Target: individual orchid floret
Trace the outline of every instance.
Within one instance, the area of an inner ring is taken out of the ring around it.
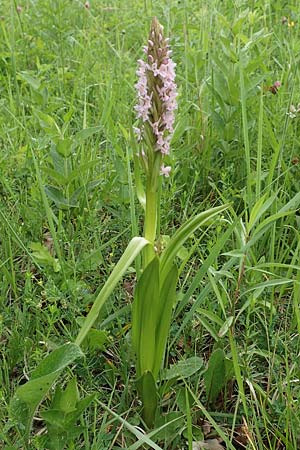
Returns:
[[[141,60],[137,61],[139,66],[137,71],[138,81],[135,86],[137,90],[138,98],[138,103],[135,107],[136,112],[141,124],[139,128],[134,128],[139,142],[140,140],[148,148],[145,152],[159,152],[163,155],[168,154],[170,150],[170,142],[174,129],[174,112],[177,107],[176,96],[177,98],[177,87],[175,83],[175,63],[172,61],[168,41],[163,35],[163,28],[159,23],[155,17],[152,21],[151,28],[148,40],[148,45],[144,47],[144,52],[146,53],[147,61]],[[149,159],[153,159],[148,154]]]
[[[296,107],[292,104],[291,103],[289,110],[289,111],[290,112],[286,113],[289,117],[289,118],[293,119],[297,117],[297,116],[300,112],[300,104],[296,105],[298,106]]]
[[[160,170],[160,174],[166,177],[169,177],[171,169],[171,167],[170,166],[166,166],[162,165]]]

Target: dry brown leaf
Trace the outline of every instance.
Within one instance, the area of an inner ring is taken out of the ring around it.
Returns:
[[[209,422],[205,420],[204,419],[202,426],[202,430],[204,434],[204,436],[207,436],[211,431],[211,426]]]

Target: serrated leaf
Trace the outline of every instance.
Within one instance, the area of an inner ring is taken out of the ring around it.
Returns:
[[[88,333],[85,340],[85,344],[89,349],[93,351],[98,350],[102,350],[104,346],[104,345],[107,341],[108,337],[107,338],[107,334],[104,330],[91,329]]]

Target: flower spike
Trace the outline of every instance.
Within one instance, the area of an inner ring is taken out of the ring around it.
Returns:
[[[163,34],[163,28],[155,17],[153,18],[148,41],[148,45],[143,48],[146,55],[147,61],[140,59],[138,62],[139,67],[137,71],[138,81],[135,86],[137,90],[138,98],[138,103],[135,107],[137,117],[140,121],[140,127],[134,129],[139,142],[142,142],[148,149],[144,151],[143,159],[147,158],[147,166],[152,168],[153,164],[148,161],[154,161],[154,156],[148,153],[159,152],[162,156],[169,154],[170,148],[170,142],[174,129],[174,112],[177,107],[176,96],[177,98],[177,87],[175,83],[175,68],[176,64],[172,61],[168,41]]]

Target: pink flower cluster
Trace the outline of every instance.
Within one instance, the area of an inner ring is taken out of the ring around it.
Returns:
[[[138,80],[136,86],[138,97],[138,103],[135,107],[137,114],[137,118],[141,119],[142,125],[134,130],[139,141],[145,140],[145,133],[150,133],[152,136],[148,142],[154,142],[154,151],[160,151],[163,155],[169,154],[170,148],[170,142],[174,129],[174,112],[177,107],[176,96],[177,98],[177,87],[175,83],[175,68],[176,64],[171,60],[171,50],[169,49],[168,40],[163,38],[163,30],[161,25],[154,18],[147,46],[143,47],[147,57],[147,62],[140,59],[138,62],[139,67],[137,72]],[[167,172],[162,169],[161,173],[167,176]]]
[[[144,123],[149,119],[149,115],[151,108],[151,98],[153,93],[148,94],[148,85],[146,71],[148,69],[148,65],[142,59],[138,60],[139,68],[137,71],[137,74],[139,78],[137,83],[135,86],[138,92],[138,99],[139,103],[134,107],[137,113],[137,117],[142,119]]]

